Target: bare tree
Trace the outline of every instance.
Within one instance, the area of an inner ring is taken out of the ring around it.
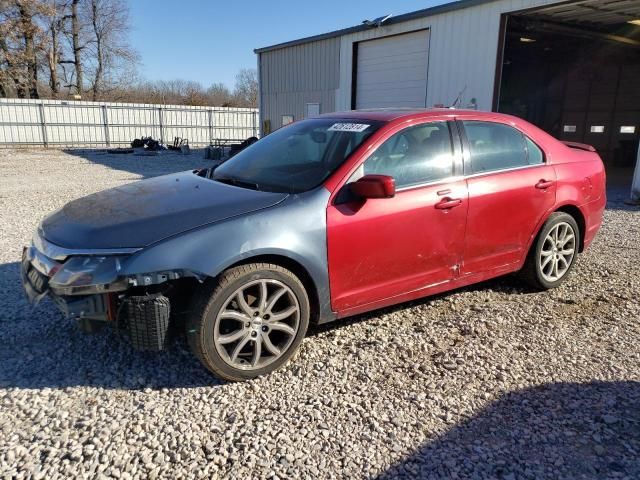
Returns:
[[[77,94],[81,96],[83,91],[84,80],[83,73],[83,68],[81,55],[83,47],[80,43],[80,18],[78,14],[78,5],[81,0],[72,0],[71,5],[71,26],[72,48],[74,58],[73,62],[75,69],[75,85]]]
[[[82,0],[68,0],[68,2],[60,5],[64,12],[61,14],[62,26],[61,31],[64,37],[64,44],[60,46],[60,55],[62,58],[58,60],[65,86],[68,90],[69,95],[73,92],[81,97],[84,87],[83,51],[86,45],[86,27],[80,15],[79,7]]]
[[[65,13],[67,5],[67,0],[51,0],[48,22],[48,40],[46,43],[46,53],[47,65],[49,76],[49,83],[50,93],[53,98],[57,98],[60,90],[60,85],[58,73],[60,58],[60,37],[63,31],[64,23],[66,18]]]
[[[215,106],[234,106],[234,101],[233,96],[231,92],[227,86],[222,83],[214,83],[208,88],[206,93],[209,104]]]
[[[92,66],[93,72],[91,85],[93,100],[98,100],[105,90],[116,88],[123,78],[127,78],[131,70],[136,64],[138,60],[138,56],[134,49],[127,43],[127,36],[129,28],[128,9],[122,0],[87,0],[86,16],[91,26],[91,38],[88,43],[91,53],[89,62]]]
[[[15,96],[22,97],[39,98],[38,80],[39,62],[39,56],[43,50],[44,35],[39,23],[39,19],[46,14],[46,7],[38,0],[0,0],[0,81],[2,85],[2,94],[7,95],[11,86],[15,91]]]
[[[0,96],[60,98],[65,87],[67,95],[90,93],[93,100],[220,106],[255,106],[257,102],[257,76],[255,70],[247,69],[238,72],[233,92],[222,83],[215,83],[206,89],[198,82],[178,79],[166,81],[138,81],[136,73],[138,54],[128,43],[129,17],[126,0],[0,0]]]
[[[235,90],[234,94],[242,106],[253,107],[257,107],[258,99],[258,84],[257,71],[254,69],[242,69],[236,76]]]
[[[37,26],[34,24],[35,6],[33,2],[25,1],[16,1],[16,5],[19,13],[19,21],[18,25],[24,42],[24,55],[27,72],[27,83],[28,93],[30,98],[39,98],[38,89],[38,80],[37,75],[38,73],[36,51],[36,42]]]
[[[20,36],[18,30],[18,15],[14,3],[8,0],[0,0],[0,83],[1,87],[0,94],[7,96],[14,92],[19,98],[23,98],[27,95],[24,86],[25,82],[24,73],[21,68],[22,64],[23,53],[20,47]]]
[[[10,95],[13,90],[18,98],[23,98],[26,96],[24,86],[24,80],[18,64],[18,59],[16,55],[9,46],[8,37],[0,28],[0,95],[5,97]]]

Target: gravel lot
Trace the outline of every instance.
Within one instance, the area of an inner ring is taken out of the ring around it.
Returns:
[[[18,279],[19,253],[42,216],[73,198],[140,178],[204,165],[201,154],[142,157],[84,153],[0,150],[0,478],[176,478],[199,477],[228,478],[356,478],[387,477],[536,479],[541,478],[640,478],[640,210],[621,204],[626,192],[613,192],[604,227],[588,254],[582,255],[572,276],[559,290],[533,294],[514,278],[506,278],[312,330],[294,361],[277,373],[248,383],[224,384],[209,376],[180,340],[168,351],[155,355],[136,352],[109,330],[90,337],[79,332],[73,323],[62,318],[48,300],[32,311],[24,301]]]

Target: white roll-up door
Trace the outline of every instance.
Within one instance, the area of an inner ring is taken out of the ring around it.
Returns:
[[[378,39],[359,42],[357,46],[356,75],[356,109],[387,107],[426,107],[426,98],[429,42],[429,30],[423,30],[415,32],[391,36]]]

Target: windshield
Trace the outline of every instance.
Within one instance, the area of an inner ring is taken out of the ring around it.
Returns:
[[[347,157],[381,126],[381,122],[351,119],[347,120],[319,118],[304,120],[277,130],[239,153],[224,163],[214,171],[214,179],[231,183],[240,186],[262,190],[292,193],[306,191],[318,186],[347,159]]]

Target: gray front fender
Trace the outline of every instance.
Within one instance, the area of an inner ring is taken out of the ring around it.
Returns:
[[[148,247],[130,257],[123,265],[122,274],[131,276],[160,271],[186,270],[212,277],[216,276],[230,266],[249,258],[264,255],[277,255],[286,257],[302,265],[308,273],[315,285],[319,302],[319,322],[326,322],[336,317],[331,310],[327,258],[326,210],[329,194],[325,188],[321,187],[312,191],[290,196],[278,205],[180,234]]]

